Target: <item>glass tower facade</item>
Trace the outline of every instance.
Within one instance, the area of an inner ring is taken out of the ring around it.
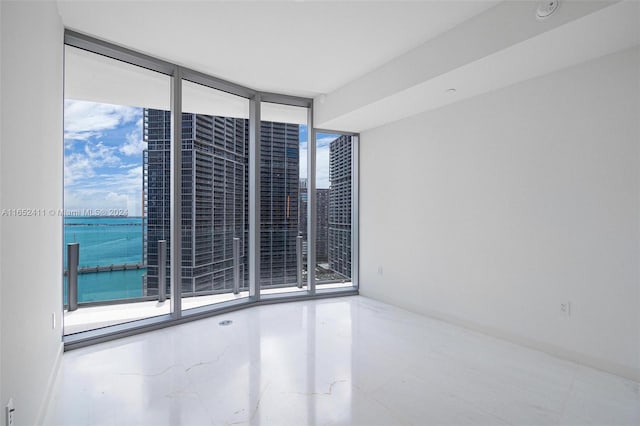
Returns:
[[[329,169],[330,183],[328,217],[328,261],[330,269],[346,277],[351,277],[351,227],[352,181],[352,136],[343,135],[331,142],[329,156]]]
[[[261,272],[260,283],[261,287],[288,286],[297,284],[297,270],[296,239],[298,235],[299,219],[299,170],[300,136],[299,125],[293,124],[261,121],[260,168],[260,218]]]
[[[318,188],[316,191],[316,261],[319,263],[326,263],[328,260],[328,230],[329,208],[329,189],[325,188]],[[307,218],[307,210],[308,200],[306,180],[300,180],[300,203],[301,207],[299,232],[303,237],[305,242],[308,241]],[[306,254],[306,247],[303,252]]]
[[[248,280],[247,258],[248,231],[248,169],[249,123],[246,119],[183,113],[182,118],[182,195],[181,202],[182,224],[182,294],[186,296],[233,291],[233,240],[238,237],[240,244],[240,265],[241,289],[246,289]],[[299,125],[285,123],[261,122],[261,286],[291,285],[296,283],[296,237],[298,232],[299,202]],[[167,240],[167,268],[169,263],[170,229],[170,111],[144,109],[144,136],[148,146],[145,153],[143,190],[146,230],[144,254],[148,269],[144,295],[155,295],[158,291],[158,240]]]

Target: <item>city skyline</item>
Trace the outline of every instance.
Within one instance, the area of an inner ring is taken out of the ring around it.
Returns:
[[[233,239],[238,236],[240,243],[240,274],[242,283],[247,275],[245,249],[248,239],[248,145],[249,133],[248,120],[197,114],[182,113],[182,193],[180,205],[182,231],[181,240],[181,292],[190,293],[233,289]],[[143,262],[148,266],[144,292],[147,296],[157,294],[158,285],[159,255],[157,240],[167,240],[166,265],[170,264],[171,224],[171,166],[170,161],[171,113],[163,110],[144,109],[145,139],[149,144],[146,151],[144,190],[145,226]],[[298,135],[296,127],[295,141],[297,146]],[[164,285],[170,285],[168,278]]]
[[[129,216],[142,216],[142,189],[140,184],[143,172],[142,153],[147,147],[143,137],[143,108],[67,99],[65,103],[64,138],[64,201],[66,210],[85,211],[93,211],[114,209],[127,211]],[[339,135],[319,133],[316,138],[316,188],[329,188],[329,146]],[[300,155],[299,172],[301,178],[306,178],[307,170],[307,131],[305,126],[300,131]]]
[[[233,287],[233,239],[239,238],[239,263],[242,288],[248,277],[246,267],[247,260],[249,195],[248,170],[249,123],[247,119],[183,113],[182,118],[182,196],[181,200],[182,246],[182,291],[191,294],[206,292],[230,291]],[[300,204],[301,200],[299,167],[301,126],[296,124],[261,121],[260,197],[261,261],[261,286],[297,285],[296,239],[300,232]],[[165,240],[170,244],[170,136],[170,115],[168,111],[144,109],[145,138],[149,147],[145,151],[144,182],[145,210],[144,261],[148,268],[144,294],[152,295],[156,292],[158,275],[158,240]],[[320,254],[318,260],[326,262],[326,224],[328,220],[328,189],[318,189],[318,195],[325,191],[324,202],[319,198],[319,221],[324,223],[324,235],[318,235],[319,245],[324,241],[324,255]]]

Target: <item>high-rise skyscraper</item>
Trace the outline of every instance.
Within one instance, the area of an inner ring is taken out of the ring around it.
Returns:
[[[246,278],[246,247],[248,236],[248,120],[186,113],[182,117],[182,198],[181,202],[182,250],[182,294],[189,294],[233,290],[233,237],[240,238],[240,268],[241,284]],[[156,241],[160,239],[167,239],[167,250],[170,243],[170,112],[149,109],[144,111],[145,139],[148,143],[146,173],[147,186],[144,191],[147,228],[146,261],[148,266],[146,294],[153,295],[157,290],[158,251]],[[167,251],[167,266],[171,257]]]
[[[341,274],[346,277],[351,277],[351,228],[352,180],[351,176],[352,166],[352,141],[350,136],[343,135],[330,143],[329,164],[329,177],[330,183],[328,217],[328,259],[330,269]]]
[[[316,190],[316,263],[327,263],[328,259],[328,230],[329,192],[329,188],[320,188]],[[304,242],[308,241],[307,216],[308,195],[307,190],[306,179],[301,179],[300,184],[300,222],[299,233],[303,236]],[[306,249],[304,253],[306,256]]]
[[[261,211],[260,215],[261,225],[260,241],[261,247],[261,286],[270,286],[293,285],[297,284],[297,266],[296,245],[299,223],[299,125],[293,124],[261,121],[260,185]]]
[[[189,295],[233,290],[233,238],[239,238],[241,287],[246,287],[248,275],[247,267],[248,221],[248,120],[244,119],[184,113],[182,117],[182,293]],[[263,122],[261,141],[261,285],[270,286],[296,283],[296,252],[295,247],[298,224],[298,177],[299,133],[298,126],[293,124]],[[170,113],[166,111],[144,109],[145,140],[148,144],[145,165],[144,210],[146,219],[145,260],[148,266],[145,294],[156,295],[158,286],[158,261],[157,240],[167,239],[167,251],[170,244]],[[167,252],[167,265],[170,258]]]

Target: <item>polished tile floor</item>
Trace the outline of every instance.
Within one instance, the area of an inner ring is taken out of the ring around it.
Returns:
[[[45,421],[47,425],[293,425],[640,425],[640,384],[439,321],[433,320],[360,296],[355,296],[257,307],[65,353]],[[231,325],[218,325],[223,320],[232,320]]]
[[[108,326],[166,314],[170,313],[170,302],[168,298],[165,302],[151,301],[100,305],[87,307],[82,305],[75,311],[64,311],[64,335],[71,334]],[[219,303],[246,298],[250,295],[248,291],[243,291],[236,295],[231,292],[193,297],[182,297],[182,308],[186,310]],[[262,289],[260,294],[304,293],[307,289],[306,285],[301,288],[295,287],[286,287]],[[344,289],[353,287],[351,281],[342,283],[316,283],[316,289]]]

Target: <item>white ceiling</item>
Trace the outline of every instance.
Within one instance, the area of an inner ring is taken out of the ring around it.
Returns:
[[[314,123],[316,127],[337,130],[362,131],[424,111],[436,108],[604,55],[640,44],[640,0],[601,0],[581,1],[561,0],[559,10],[543,22],[534,17],[540,0],[484,1],[339,1],[235,2],[174,0],[121,1],[56,0],[65,27],[258,90],[315,98]],[[90,89],[95,97],[95,80],[78,80],[77,93]],[[105,67],[97,66],[105,78],[115,79],[118,73],[104,73]],[[131,85],[122,84],[120,92],[130,92]],[[211,96],[207,95],[204,104],[211,105]],[[458,88],[454,94],[446,91],[451,87]],[[111,91],[103,96],[115,96]]]
[[[232,2],[210,1],[82,1],[58,0],[58,9],[65,27],[143,52],[172,62],[259,90],[311,97],[330,92],[488,9],[499,1],[402,1],[370,2],[238,1]]]
[[[636,0],[613,2],[568,2],[564,0],[558,12],[547,21],[541,23],[535,19],[536,2],[519,2],[503,3],[471,21],[465,23],[358,79],[319,99],[314,108],[315,126],[330,129],[360,132],[413,115],[441,107],[613,53],[640,45],[640,2]]]

